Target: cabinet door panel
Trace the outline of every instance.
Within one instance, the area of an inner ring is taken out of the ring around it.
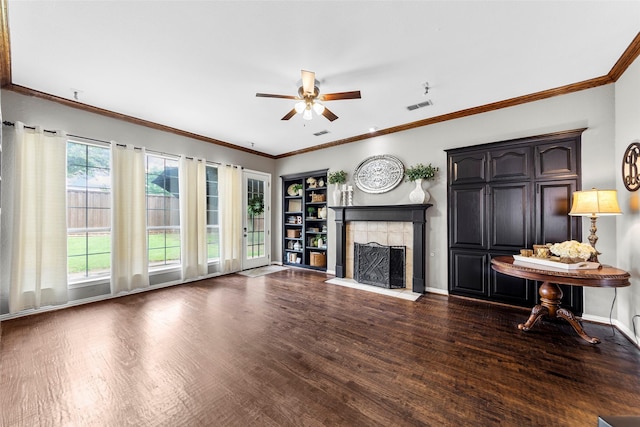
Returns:
[[[452,250],[449,257],[451,274],[450,281],[451,284],[450,289],[454,294],[460,294],[474,296],[488,296],[488,290],[487,281],[488,277],[487,270],[488,263],[486,253],[482,252]]]
[[[468,153],[453,155],[449,158],[449,177],[450,185],[455,184],[462,184],[474,182],[484,182],[486,179],[486,154],[483,152],[476,152],[474,153]]]
[[[464,186],[450,189],[450,241],[452,246],[472,248],[486,248],[485,227],[486,216],[485,185],[479,186]]]
[[[491,235],[491,249],[498,250],[509,250],[517,253],[520,249],[529,247],[531,229],[530,184],[527,182],[509,184],[495,184],[490,187],[491,213],[490,223]]]
[[[535,282],[528,280],[514,277],[499,273],[491,269],[490,274],[490,294],[491,300],[501,302],[528,307],[534,305],[536,289]],[[491,254],[491,258],[505,254]]]
[[[578,166],[578,160],[579,156],[578,147],[578,143],[576,139],[569,139],[547,144],[540,144],[535,147],[536,152],[535,156],[536,162],[536,178],[577,177],[579,173]]]
[[[531,165],[530,157],[531,147],[512,147],[508,149],[491,151],[489,158],[490,160],[490,181],[504,180],[525,179],[529,178]]]
[[[568,240],[581,240],[581,228],[579,225],[579,218],[568,215],[573,192],[576,191],[577,185],[576,180],[568,180],[564,181],[556,181],[539,183],[536,187],[536,230],[535,235],[537,244],[556,243]]]

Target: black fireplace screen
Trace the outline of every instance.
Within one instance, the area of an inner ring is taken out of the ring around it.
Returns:
[[[387,288],[405,288],[405,256],[406,248],[403,246],[387,246],[372,242],[365,244],[355,243],[354,250],[354,278],[357,282]]]

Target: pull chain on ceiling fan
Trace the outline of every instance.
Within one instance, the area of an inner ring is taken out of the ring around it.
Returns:
[[[256,93],[256,97],[291,99],[298,101],[292,110],[287,113],[281,120],[288,120],[297,114],[301,114],[305,120],[312,120],[312,111],[319,115],[322,115],[330,121],[335,121],[338,117],[319,101],[327,101],[351,99],[360,99],[361,95],[360,91],[355,91],[325,94],[320,95],[320,93],[314,72],[302,70],[302,85],[298,90],[298,96],[258,93]]]

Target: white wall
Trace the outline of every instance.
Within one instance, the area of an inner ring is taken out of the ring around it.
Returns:
[[[615,316],[630,336],[633,332],[632,317],[640,314],[640,212],[639,207],[640,191],[630,193],[623,185],[620,173],[623,153],[632,141],[640,142],[640,57],[628,68],[623,76],[617,81],[615,89],[615,129],[616,137],[615,158],[613,164],[616,175],[616,186],[623,215],[617,218],[617,232],[618,248],[617,265],[631,273],[631,287],[619,289],[619,301],[617,305],[617,312]],[[637,333],[635,337],[636,341],[640,341],[640,318],[635,318]]]
[[[447,290],[447,236],[446,149],[480,144],[579,128],[587,128],[582,137],[582,156],[583,188],[615,188],[617,170],[614,154],[614,85],[605,85],[597,88],[419,128],[277,160],[276,167],[278,175],[325,168],[348,171],[350,180],[359,162],[372,155],[391,154],[402,160],[406,166],[430,162],[442,169],[439,178],[425,186],[431,194],[431,202],[434,206],[427,211],[427,288]],[[600,258],[603,263],[616,264],[615,219],[603,218],[598,221],[598,248],[603,254]],[[376,205],[409,203],[408,194],[413,187],[412,183],[404,183],[387,194],[373,195],[356,192],[355,203]],[[596,316],[608,317],[613,295],[612,289],[585,289],[585,313]],[[330,211],[328,268],[332,270],[335,265],[335,251],[331,250],[335,237],[334,216]],[[589,221],[583,221],[583,236],[588,236]],[[281,197],[281,187],[274,185],[274,196]],[[281,256],[280,240],[273,255]],[[339,120],[349,120],[344,116]],[[273,235],[280,235],[278,230]]]

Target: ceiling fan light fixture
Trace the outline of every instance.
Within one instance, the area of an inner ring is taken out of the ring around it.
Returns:
[[[319,115],[323,113],[325,108],[324,105],[317,101],[316,100],[313,104],[313,110]]]
[[[298,92],[298,96],[263,93],[256,93],[256,97],[287,99],[295,100],[294,108],[282,117],[281,120],[289,120],[297,114],[301,114],[305,120],[312,120],[314,110],[317,115],[321,115],[331,122],[336,120],[339,117],[317,100],[329,101],[355,99],[360,99],[361,95],[360,91],[355,91],[332,93],[324,94],[320,97],[319,82],[315,78],[315,72],[301,70],[302,78],[299,82]]]
[[[304,101],[300,101],[296,103],[294,107],[296,112],[299,114],[300,114],[304,111],[306,107],[306,103]]]

